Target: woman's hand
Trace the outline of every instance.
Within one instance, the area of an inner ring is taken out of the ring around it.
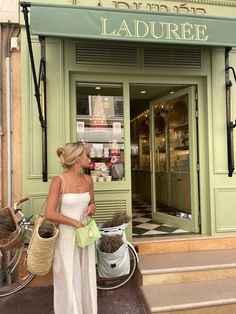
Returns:
[[[86,214],[85,212],[86,216],[93,216],[95,212],[95,206],[96,205],[92,204],[88,206],[86,210]]]
[[[83,228],[85,225],[79,221],[78,221],[75,226],[75,228]]]

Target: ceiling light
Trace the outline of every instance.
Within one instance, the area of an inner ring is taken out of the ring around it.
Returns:
[[[176,92],[174,91],[170,91],[170,94],[174,94]]]
[[[146,94],[146,91],[145,90],[141,90],[140,93],[142,94]]]
[[[100,86],[96,86],[95,88],[96,90],[100,90],[102,88]]]

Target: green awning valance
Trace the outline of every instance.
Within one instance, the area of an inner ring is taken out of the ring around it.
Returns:
[[[74,6],[60,6],[41,4],[31,4],[30,14],[31,18],[31,33],[39,35],[62,37],[111,40],[121,40],[145,42],[191,44],[213,46],[236,46],[236,19],[231,19],[216,17],[209,17],[193,15],[172,14],[164,13],[154,13],[147,11],[135,11]]]

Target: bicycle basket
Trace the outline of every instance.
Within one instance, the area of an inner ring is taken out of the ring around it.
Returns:
[[[98,246],[97,244],[98,262],[98,272],[100,277],[105,278],[113,278],[122,276],[127,275],[130,271],[130,264],[129,253],[128,244],[124,243],[118,250],[112,253],[108,253],[100,251]]]
[[[22,234],[20,226],[18,225],[18,221],[19,221],[16,215],[13,210],[9,207],[6,207],[0,210],[0,248],[3,249],[7,250],[12,249],[22,244],[24,240],[23,234]]]
[[[96,242],[96,246],[98,255],[98,272],[100,277],[105,278],[111,278],[123,276],[128,274],[130,270],[129,250],[128,247],[125,231],[127,224],[123,223],[122,225],[111,227],[104,227],[100,226],[99,229],[101,234],[101,238]],[[113,248],[117,248],[114,251]]]

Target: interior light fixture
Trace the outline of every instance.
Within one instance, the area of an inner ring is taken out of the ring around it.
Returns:
[[[95,88],[96,90],[100,90],[102,88],[100,86],[96,86]]]
[[[146,94],[146,91],[145,90],[141,90],[140,93],[142,94]]]
[[[176,92],[174,91],[170,91],[170,94],[174,94]]]

